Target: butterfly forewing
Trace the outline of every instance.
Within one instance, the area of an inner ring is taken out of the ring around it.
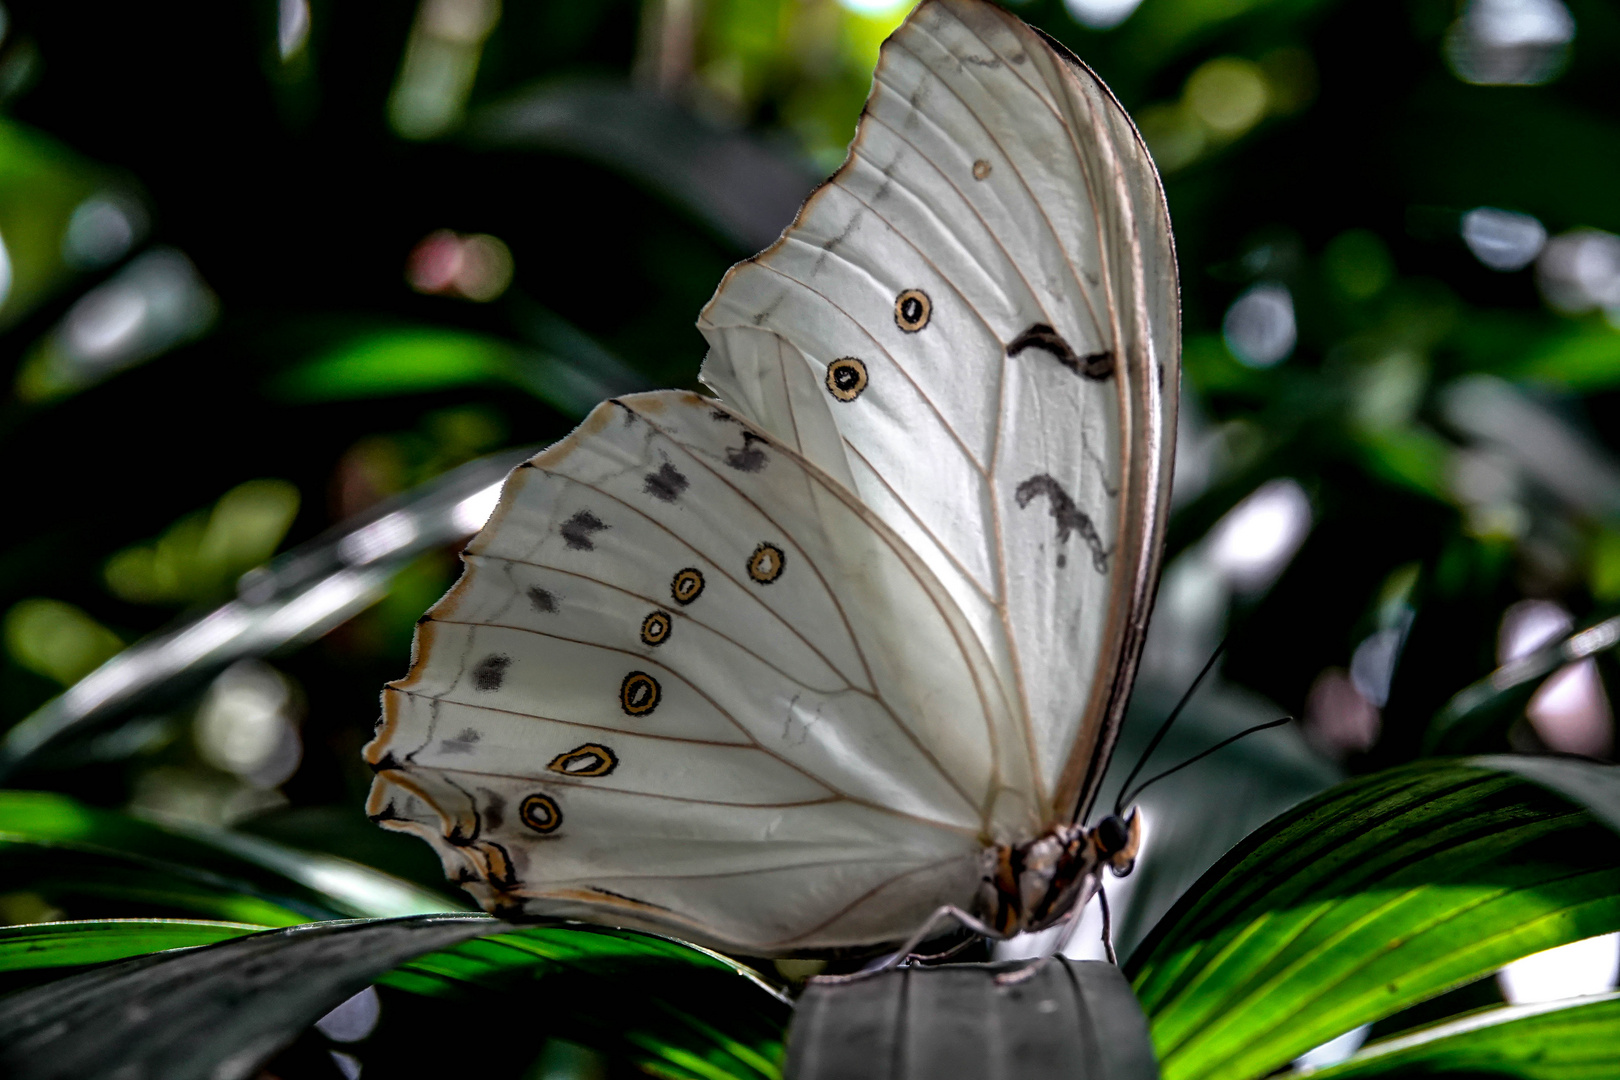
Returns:
[[[930,0],[885,44],[871,94],[846,165],[814,194],[776,246],[732,269],[699,323],[712,346],[703,377],[724,399],[857,492],[933,569],[978,633],[1020,718],[1046,820],[1065,820],[1092,796],[1120,717],[1148,609],[1165,504],[1179,347],[1173,251],[1156,173],[1127,117],[1092,74],[1007,13],[971,0]]]
[[[970,903],[984,844],[1001,839],[995,821],[1039,822],[1010,708],[977,639],[923,563],[847,491],[712,401],[670,391],[601,406],[578,432],[514,473],[492,522],[467,550],[465,575],[422,625],[413,673],[387,691],[384,727],[368,753],[381,772],[370,809],[385,822],[435,839],[452,873],[472,878],[490,903],[553,915],[579,910],[758,952],[865,943],[903,936],[940,901]]]

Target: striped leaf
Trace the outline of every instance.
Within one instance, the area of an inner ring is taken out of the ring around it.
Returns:
[[[1242,1080],[1265,1075],[1317,1044],[1475,978],[1530,953],[1620,928],[1620,839],[1593,814],[1542,786],[1482,764],[1432,760],[1349,781],[1277,818],[1242,842],[1186,893],[1132,958],[1128,969],[1150,1022],[1166,1080]],[[1592,787],[1614,775],[1606,766],[1576,765],[1593,771]]]

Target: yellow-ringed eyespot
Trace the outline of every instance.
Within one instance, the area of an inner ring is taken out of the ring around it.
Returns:
[[[598,777],[611,773],[619,762],[610,749],[600,744],[584,744],[553,759],[547,766],[549,770],[566,776],[583,777]]]
[[[672,580],[671,589],[673,599],[682,606],[692,603],[704,590],[705,580],[701,572],[694,568],[686,568],[677,572]]]
[[[780,547],[767,543],[761,543],[756,548],[748,562],[748,573],[755,582],[762,584],[772,583],[782,574],[784,567],[784,556]]]
[[[646,616],[641,627],[640,636],[642,641],[647,645],[654,646],[660,645],[668,638],[672,628],[670,616],[664,612],[655,610]]]
[[[983,181],[990,175],[992,167],[990,163],[984,159],[977,159],[972,166],[972,174],[975,180]]]
[[[620,694],[621,708],[626,713],[633,716],[640,716],[652,713],[659,703],[661,691],[658,682],[651,676],[644,672],[632,671],[622,681]]]
[[[562,815],[555,801],[547,795],[536,793],[526,797],[520,806],[520,818],[525,825],[539,833],[551,833],[561,825]]]
[[[868,376],[865,364],[859,359],[852,357],[844,357],[832,361],[828,366],[826,377],[826,385],[830,393],[839,401],[848,402],[855,400],[864,390],[868,383]]]
[[[895,320],[900,329],[909,333],[918,332],[928,324],[931,314],[931,300],[922,290],[911,289],[900,293],[895,302]]]

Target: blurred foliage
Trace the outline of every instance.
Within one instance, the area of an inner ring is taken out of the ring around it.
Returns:
[[[793,201],[843,156],[883,37],[906,9],[819,0],[440,0],[389,6],[307,0],[127,5],[9,2],[0,29],[0,435],[8,460],[9,531],[0,547],[0,729],[21,720],[125,645],[228,600],[241,573],[484,453],[556,440],[597,397],[632,386],[693,386],[704,345],[691,324],[726,267],[785,222]],[[1222,731],[1275,707],[1297,715],[1316,765],[1249,755],[1242,767],[1259,818],[1332,778],[1403,765],[1441,742],[1449,752],[1572,750],[1612,757],[1615,662],[1601,649],[1587,667],[1552,662],[1483,705],[1456,696],[1513,656],[1612,615],[1620,589],[1620,111],[1612,89],[1620,13],[1598,0],[1493,0],[1540,14],[1541,37],[1492,44],[1479,0],[1066,0],[1030,0],[1010,6],[1094,67],[1136,119],[1164,175],[1180,260],[1185,327],[1184,402],[1170,557],[1142,683],[1152,703],[1177,692],[1227,628]],[[357,756],[375,718],[377,686],[404,671],[412,622],[457,572],[452,550],[410,559],[380,602],[321,639],[270,659],[298,707],[234,705],[295,742],[290,768],[224,768],[197,747],[224,693],[201,678],[127,709],[126,723],[16,779],[100,806],[196,820],[366,861],[441,889],[437,866],[415,842],[369,828],[359,810],[370,777]],[[1239,571],[1223,541],[1257,492],[1301,492],[1310,526],[1266,574]],[[120,852],[74,849],[63,870],[78,918],[123,914],[111,881],[160,892],[162,874]],[[270,923],[293,918],[271,899],[249,920],[205,880],[173,883],[182,912]],[[25,923],[65,910],[44,891],[0,893],[0,919]],[[5,857],[32,866],[47,856],[13,843]]]

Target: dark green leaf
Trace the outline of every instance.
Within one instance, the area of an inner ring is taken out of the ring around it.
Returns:
[[[1615,1074],[1615,1063],[1620,1060],[1620,993],[1598,997],[1487,1010],[1366,1047],[1344,1063],[1308,1074],[1322,1080],[1348,1080],[1367,1077],[1461,1074],[1465,1076],[1515,1077],[1524,1080],[1606,1080]]]
[[[800,1000],[791,1034],[786,1076],[791,1080],[929,1080],[950,1075],[988,1080],[1156,1080],[1159,1074],[1142,1011],[1119,969],[1111,963],[1056,958],[1031,972],[1028,961],[901,968],[840,982],[811,980]]]
[[[80,895],[103,895],[141,900],[172,911],[268,925],[285,925],[305,919],[400,915],[452,909],[452,902],[378,872],[332,856],[300,852],[265,840],[222,832],[189,835],[122,814],[88,807],[64,796],[41,792],[0,791],[0,865],[6,866],[5,880],[9,889],[65,890]]]
[[[0,928],[0,972],[96,964],[161,951],[207,945],[261,931],[267,927],[241,923],[171,919],[130,919],[52,922]]]
[[[365,987],[380,973],[415,955],[497,929],[500,924],[485,916],[439,915],[377,921],[332,922],[270,931],[175,954],[142,957],[11,994],[0,1002],[0,1070],[18,1078],[159,1076],[169,1080],[233,1080],[254,1075],[263,1061],[335,1005]]]
[[[471,941],[418,958],[379,978],[379,984],[416,994],[473,1001],[494,1013],[512,1007],[527,1016],[544,1016],[554,1031],[630,1061],[655,1075],[708,1080],[724,1077],[777,1077],[788,1010],[784,999],[749,969],[712,952],[670,940],[626,931],[567,927],[535,927]]]
[[[1285,814],[1240,843],[1183,897],[1131,960],[1134,983],[1148,1015],[1166,1078],[1257,1078],[1326,1040],[1490,972],[1519,956],[1620,928],[1620,838],[1583,809],[1525,780],[1463,762],[1423,762],[1345,783]]]

